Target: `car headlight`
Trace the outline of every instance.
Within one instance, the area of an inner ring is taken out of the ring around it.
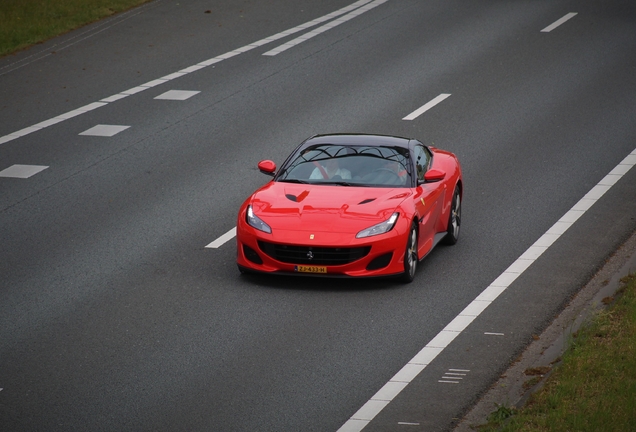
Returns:
[[[385,233],[391,230],[395,224],[398,218],[399,213],[395,212],[397,213],[393,213],[389,219],[385,221],[361,231],[356,235],[356,238],[363,238],[377,235]]]
[[[270,226],[268,225],[262,220],[257,216],[254,213],[250,204],[247,208],[246,219],[247,223],[251,226],[261,231],[271,234],[272,231]]]

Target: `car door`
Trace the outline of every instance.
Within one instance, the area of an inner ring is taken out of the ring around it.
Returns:
[[[435,239],[435,227],[441,211],[445,185],[443,181],[425,182],[425,174],[431,168],[432,162],[432,154],[428,148],[419,143],[414,146],[413,152],[415,169],[415,174],[417,178],[417,184],[413,195],[414,207],[418,215],[418,255],[420,259],[424,256],[431,250],[434,245]]]

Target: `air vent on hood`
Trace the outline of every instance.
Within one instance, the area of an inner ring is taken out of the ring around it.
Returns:
[[[292,194],[288,193],[285,194],[286,198],[294,202],[299,202],[303,201],[308,195],[310,191],[306,190],[296,196]]]
[[[364,204],[369,203],[375,200],[377,198],[368,198],[370,199],[366,199],[360,202],[359,205],[360,205]]]

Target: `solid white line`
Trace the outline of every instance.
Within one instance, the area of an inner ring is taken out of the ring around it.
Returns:
[[[205,65],[198,64],[194,65],[179,71],[179,72],[184,73],[191,73],[207,67],[206,65]]]
[[[176,72],[172,73],[163,77],[159,78],[160,79],[168,81],[181,77],[187,75],[186,73]]]
[[[80,109],[76,109],[60,115],[54,118],[66,120],[88,112]]]
[[[332,19],[346,13],[370,2],[372,0],[360,0],[352,4],[341,9],[306,23],[267,38],[255,43],[255,45],[260,46],[274,41],[304,30],[313,26]]]
[[[373,2],[365,5],[350,13],[301,36],[294,39],[278,47],[264,53],[265,56],[274,56],[305,41],[329,30],[362,14],[384,3],[389,0],[377,0]],[[365,0],[357,3],[362,4],[368,3],[369,1]]]
[[[139,86],[123,91],[122,94],[131,95],[139,93],[139,92],[147,90],[149,87],[142,86]]]
[[[144,87],[152,87],[163,84],[164,83],[168,81],[164,79],[156,79],[141,85]]]
[[[403,118],[403,120],[413,120],[418,117],[425,112],[441,102],[450,96],[452,94],[441,94],[435,98],[416,110],[410,114]]]
[[[60,122],[64,120],[60,118],[54,118],[39,123],[33,126],[36,126],[34,127],[44,128]]]
[[[41,127],[32,126],[15,132],[11,135],[14,135],[18,137],[24,136],[33,132],[37,130],[41,129]]]
[[[564,16],[547,27],[540,31],[543,32],[549,32],[553,30],[567,21],[577,15],[577,13],[569,13]]]
[[[399,377],[400,391],[404,388],[429,364],[480,314],[502,293],[529,267],[528,263],[519,264],[515,262],[484,290],[473,301],[398,372],[337,431],[340,432],[359,432],[399,394],[395,386]],[[585,212],[607,192],[611,186],[607,183],[614,184],[632,168],[636,165],[636,148],[626,157],[604,178],[581,199],[570,211]],[[574,223],[569,221],[571,217],[568,212],[558,221],[542,236],[517,260],[528,260],[533,262]],[[448,369],[455,372],[470,372],[462,369]],[[437,380],[440,382],[457,383],[450,381]],[[390,399],[386,395],[393,395]],[[381,400],[378,395],[382,396]]]
[[[215,64],[222,61],[224,59],[215,57],[211,59],[198,63],[199,65],[208,66]]]
[[[114,95],[111,96],[100,100],[102,102],[108,102],[108,103],[116,101],[127,97],[131,95],[125,94],[120,94],[122,93]]]
[[[95,102],[84,106],[77,109],[77,111],[82,111],[87,112],[101,107],[107,105],[107,103],[99,102]]]
[[[219,247],[230,240],[236,236],[236,227],[235,227],[230,230],[217,239],[205,246],[205,248],[217,248]]]

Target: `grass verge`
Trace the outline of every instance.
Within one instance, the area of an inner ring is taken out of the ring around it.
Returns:
[[[90,23],[150,1],[151,0],[0,0],[0,57],[17,51]]]
[[[617,431],[633,431],[636,426],[636,274],[623,278],[619,296],[614,304],[597,315],[590,324],[583,327],[573,338],[570,346],[564,355],[561,364],[555,367],[542,389],[533,395],[524,407],[516,409],[501,406],[490,416],[488,424],[478,428],[479,432],[502,431]]]

